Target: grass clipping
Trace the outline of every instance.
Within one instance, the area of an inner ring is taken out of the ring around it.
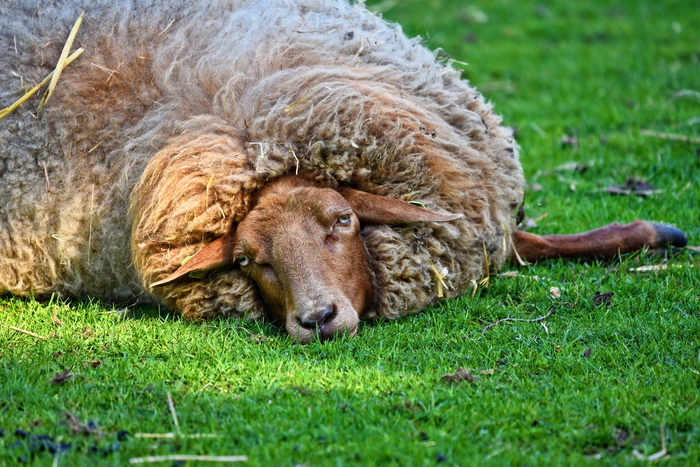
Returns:
[[[80,48],[73,53],[69,55],[71,49],[75,38],[80,27],[84,16],[84,11],[76,21],[72,28],[55,68],[49,75],[36,86],[25,93],[23,96],[10,106],[0,110],[0,119],[4,118],[19,107],[45,85],[49,82],[49,88],[42,98],[38,107],[39,109],[43,108],[53,94],[63,69],[71,63],[83,53],[84,49]]]

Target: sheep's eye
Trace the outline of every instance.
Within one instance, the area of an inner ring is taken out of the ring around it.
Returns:
[[[250,259],[248,256],[244,255],[238,255],[236,258],[236,260],[239,264],[241,266],[248,266],[250,263]]]
[[[351,216],[349,215],[343,215],[338,218],[336,224],[346,225],[351,223]]]

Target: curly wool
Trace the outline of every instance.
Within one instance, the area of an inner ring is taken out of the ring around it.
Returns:
[[[112,301],[130,300],[161,301],[192,320],[222,315],[259,318],[265,313],[255,285],[237,270],[220,271],[200,280],[187,280],[152,290],[149,284],[172,273],[182,262],[244,218],[252,196],[268,181],[290,172],[305,171],[330,187],[346,185],[369,192],[422,203],[428,208],[465,215],[457,222],[402,227],[377,226],[365,229],[363,235],[378,281],[378,315],[392,318],[420,311],[437,298],[437,285],[430,264],[449,270],[450,297],[503,263],[511,248],[507,236],[515,228],[515,213],[523,198],[523,179],[516,142],[491,107],[449,64],[361,5],[338,0],[260,0],[72,1],[69,5],[25,0],[11,0],[0,5],[0,103],[7,105],[21,95],[23,83],[38,82],[50,72],[72,23],[84,9],[86,15],[76,41],[87,52],[65,70],[49,106],[35,116],[31,101],[0,124],[0,292],[44,297],[54,293],[69,297],[91,296]]]

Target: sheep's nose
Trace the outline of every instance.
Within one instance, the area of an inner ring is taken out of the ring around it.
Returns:
[[[305,315],[299,318],[300,324],[303,328],[310,329],[322,329],[324,325],[331,321],[335,315],[335,309],[333,305],[329,305],[322,307],[311,313]]]

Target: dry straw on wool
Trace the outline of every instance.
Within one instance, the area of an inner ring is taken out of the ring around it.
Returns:
[[[84,52],[83,48],[77,49],[74,53],[69,55],[73,43],[82,22],[84,16],[84,12],[76,21],[65,44],[60,57],[54,70],[46,76],[46,78],[33,88],[29,90],[19,99],[14,103],[8,107],[0,110],[0,119],[4,118],[19,107],[45,85],[50,81],[49,87],[46,93],[42,98],[39,105],[39,109],[43,108],[53,94],[63,69],[71,63]]]

